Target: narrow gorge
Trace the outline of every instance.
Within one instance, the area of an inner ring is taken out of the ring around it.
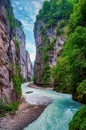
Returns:
[[[23,1],[11,0],[0,0],[0,130],[69,130],[86,130],[86,1],[84,0],[37,0],[39,1],[33,0],[29,1],[27,0]],[[36,45],[36,57],[33,51]],[[15,18],[18,12],[20,19]]]

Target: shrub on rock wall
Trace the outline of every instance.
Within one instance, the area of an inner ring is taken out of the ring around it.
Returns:
[[[21,92],[21,81],[20,77],[16,75],[16,76],[13,77],[13,83],[15,92],[17,93],[20,98]]]
[[[19,104],[19,102],[14,102],[10,104],[5,104],[3,100],[1,98],[0,101],[0,117],[2,117],[6,115],[6,113],[11,112],[15,113],[18,108]]]

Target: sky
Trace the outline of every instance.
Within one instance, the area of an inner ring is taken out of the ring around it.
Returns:
[[[22,22],[24,33],[25,31],[26,39],[26,50],[29,52],[32,63],[33,61],[34,63],[36,51],[35,44],[34,34],[33,31],[34,27],[34,23],[36,19],[36,16],[41,8],[42,8],[43,2],[44,1],[46,0],[12,0],[12,4],[14,11],[15,18],[16,18]]]

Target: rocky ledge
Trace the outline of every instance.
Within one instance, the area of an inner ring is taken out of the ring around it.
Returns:
[[[47,97],[38,95],[33,95],[35,96],[30,96],[28,101],[25,102],[24,99],[22,102],[19,106],[19,107],[15,114],[13,113],[9,113],[4,117],[0,118],[0,130],[22,130],[31,123],[38,118],[47,106],[53,102],[53,100]],[[31,86],[33,87],[35,86],[32,86],[32,83]],[[27,93],[26,95],[28,95]],[[29,103],[26,103],[27,102]]]
[[[24,103],[20,104],[19,108],[15,115],[11,113],[7,114],[7,116],[5,117],[0,118],[0,130],[22,130],[31,123],[38,118],[47,106],[48,105],[33,105],[23,102]]]

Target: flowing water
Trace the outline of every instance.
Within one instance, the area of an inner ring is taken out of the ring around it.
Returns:
[[[72,118],[75,112],[80,108],[80,106],[82,105],[77,102],[73,100],[72,101],[72,96],[70,94],[66,94],[58,93],[54,91],[50,90],[46,90],[31,88],[27,87],[27,84],[29,83],[26,83],[22,85],[22,92],[24,97],[28,103],[39,104],[39,101],[37,101],[42,99],[40,98],[44,96],[49,97],[52,99],[53,99],[53,103],[49,105],[48,106],[41,115],[38,119],[25,128],[23,129],[26,130],[68,130],[68,125]],[[27,94],[24,92],[28,92],[26,91],[33,91],[33,93]],[[37,100],[36,98],[37,96]]]

